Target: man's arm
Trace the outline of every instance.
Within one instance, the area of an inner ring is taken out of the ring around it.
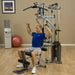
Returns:
[[[52,34],[51,30],[46,25],[43,26],[46,28],[47,32],[45,33],[45,36],[46,38],[49,38]],[[48,33],[47,33],[48,32]]]
[[[30,28],[29,24],[25,24],[27,25],[27,31],[32,37],[32,32]]]

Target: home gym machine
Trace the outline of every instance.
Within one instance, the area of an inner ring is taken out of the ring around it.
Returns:
[[[36,2],[32,4],[34,4],[34,6],[30,6],[30,7],[24,9],[23,11],[24,11],[31,8],[37,8],[38,9],[36,15],[37,18],[36,19],[37,23],[40,24],[39,20],[42,19],[43,20],[43,24],[42,23],[43,28],[43,32],[45,32],[45,29],[43,25],[44,25],[46,24],[49,28],[51,24],[51,26],[52,36],[44,41],[45,45],[44,43],[42,47],[47,47],[51,46],[51,59],[50,60],[46,58],[46,62],[45,60],[46,64],[48,62],[52,62],[50,63],[55,62],[59,64],[63,63],[61,61],[61,45],[59,41],[59,33],[61,30],[60,31],[59,26],[60,22],[59,24],[60,20],[60,11],[61,7],[58,6],[58,3],[57,3],[50,5],[45,5],[44,3],[40,3]],[[50,13],[48,15],[46,14],[48,12]],[[50,10],[52,12],[49,12]]]
[[[42,27],[44,28],[42,28],[44,33],[46,31],[44,27],[45,23],[51,30],[52,34],[52,36],[47,39],[45,39],[43,44],[42,48],[46,47],[50,47],[51,45],[51,59],[45,58],[47,59],[43,62],[49,63],[47,62],[54,63],[62,64],[61,59],[61,45],[59,39],[59,33],[61,30],[60,31],[59,26],[60,22],[59,24],[60,20],[60,11],[61,7],[58,6],[58,3],[57,3],[50,5],[45,5],[44,3],[39,3],[37,2],[33,3],[35,5],[26,8],[22,10],[25,11],[31,8],[36,8],[37,10],[36,17],[36,21],[39,25],[41,23],[38,21],[42,19],[43,21]],[[26,62],[27,64],[26,66],[24,61],[23,63],[25,64],[23,64],[24,68],[23,70],[24,70],[28,67],[29,63],[30,62]],[[22,52],[23,59],[25,59],[24,54],[24,52]],[[16,71],[19,72],[23,72],[21,71]],[[43,61],[42,58],[41,60]],[[31,55],[30,53],[29,55]]]

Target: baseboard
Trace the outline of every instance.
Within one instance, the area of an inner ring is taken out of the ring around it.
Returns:
[[[75,44],[61,44],[61,46],[75,46]],[[21,44],[21,46],[32,46],[32,44]],[[4,44],[0,44],[0,46],[4,46]]]
[[[61,44],[61,46],[75,46],[75,44]]]
[[[0,44],[0,46],[4,46],[4,44]]]
[[[21,46],[32,46],[32,44],[21,44]]]
[[[61,44],[61,46],[75,46],[75,44]],[[32,44],[23,44],[20,46],[32,46]]]

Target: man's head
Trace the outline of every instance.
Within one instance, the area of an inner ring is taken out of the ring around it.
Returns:
[[[36,25],[36,31],[37,33],[41,33],[42,31],[42,26],[40,25]]]

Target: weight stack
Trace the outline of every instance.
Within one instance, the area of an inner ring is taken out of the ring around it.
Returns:
[[[53,45],[54,43],[54,46],[52,46],[51,51],[51,62],[55,62],[55,58],[57,58],[56,63],[61,64],[62,64],[61,59],[61,46],[59,41],[54,41]]]

